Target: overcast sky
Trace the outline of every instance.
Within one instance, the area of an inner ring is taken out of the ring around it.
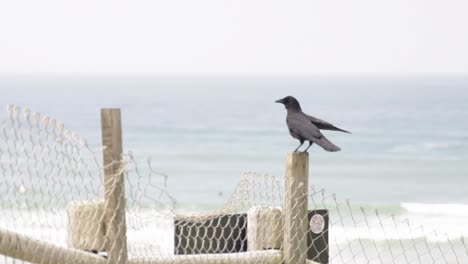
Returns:
[[[0,72],[77,72],[106,73],[117,72],[173,74],[226,74],[237,73],[252,74],[291,73],[308,74],[426,74],[439,73],[468,74],[468,0],[354,0],[332,1],[300,0],[294,1],[260,0],[159,0],[139,1],[93,0],[67,1],[63,0],[15,1],[0,0]]]

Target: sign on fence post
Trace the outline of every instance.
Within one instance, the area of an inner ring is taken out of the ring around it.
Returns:
[[[307,257],[307,250],[308,212],[308,168],[309,166],[308,153],[298,152],[288,153],[286,160],[285,196],[284,227],[284,240],[283,244],[284,256],[284,264],[305,264]]]
[[[128,259],[126,232],[125,211],[124,176],[122,170],[122,140],[121,117],[120,109],[101,109],[102,141],[104,149],[103,150],[105,186],[105,202],[106,242],[106,248],[108,252],[108,259],[107,263],[117,264],[126,264]]]

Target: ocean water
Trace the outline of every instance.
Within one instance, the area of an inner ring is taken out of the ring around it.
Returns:
[[[354,206],[361,206],[408,218],[416,224],[448,234],[452,237],[468,236],[466,224],[468,203],[468,77],[399,76],[389,77],[155,77],[146,76],[14,75],[2,74],[0,78],[0,107],[6,108],[7,103],[25,106],[64,122],[66,127],[84,136],[93,149],[100,150],[100,107],[119,107],[122,111],[124,150],[131,151],[138,160],[151,157],[153,168],[168,175],[167,189],[176,200],[176,207],[194,211],[220,208],[231,195],[243,171],[254,171],[279,176],[284,175],[285,154],[295,149],[298,143],[289,136],[285,122],[286,112],[283,106],[273,101],[290,94],[298,98],[304,111],[352,132],[348,134],[330,131],[323,132],[333,142],[343,149],[340,153],[328,153],[315,145],[310,150],[310,184],[342,199],[349,199]]]

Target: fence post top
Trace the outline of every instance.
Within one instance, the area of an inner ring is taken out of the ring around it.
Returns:
[[[307,152],[301,152],[297,151],[299,152],[290,152],[287,154],[288,156],[299,157],[308,157],[309,155],[309,153]]]

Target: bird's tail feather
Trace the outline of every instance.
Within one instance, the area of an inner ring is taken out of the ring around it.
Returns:
[[[321,137],[318,141],[317,139],[318,142],[314,142],[316,143],[321,146],[321,147],[327,151],[332,152],[336,152],[342,150],[337,146],[335,145],[326,138],[325,137]]]
[[[338,131],[350,134],[352,133],[348,131],[337,127],[335,127],[335,131]]]

